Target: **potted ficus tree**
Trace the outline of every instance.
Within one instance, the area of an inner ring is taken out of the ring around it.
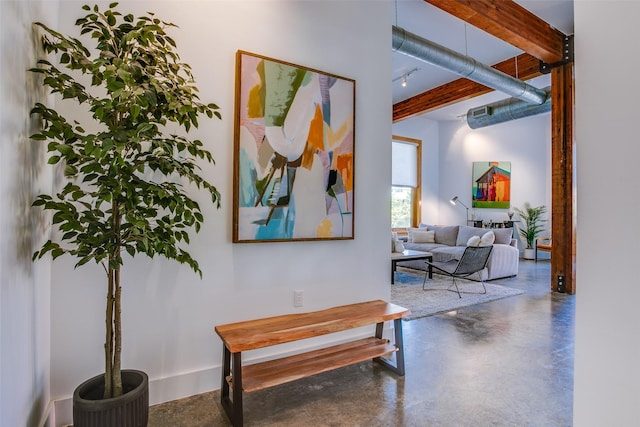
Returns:
[[[105,373],[89,380],[77,388],[74,394],[74,426],[103,425],[95,412],[111,412],[110,418],[123,409],[111,409],[110,404],[132,406],[134,412],[143,411],[138,420],[112,419],[109,425],[128,426],[146,425],[148,410],[148,380],[144,372],[121,370],[121,270],[125,261],[138,254],[154,257],[158,255],[186,264],[202,276],[198,263],[184,248],[189,242],[189,231],[199,232],[203,219],[201,210],[184,185],[209,192],[213,205],[219,207],[220,195],[216,188],[201,176],[201,164],[213,163],[212,155],[199,140],[186,137],[191,127],[197,127],[199,115],[220,118],[217,105],[200,103],[190,66],[179,61],[174,40],[164,31],[176,25],[158,19],[151,13],[138,17],[117,12],[117,3],[113,3],[105,10],[84,5],[85,16],[75,21],[82,35],[90,39],[93,47],[90,51],[79,39],[59,33],[41,23],[36,24],[43,32],[43,45],[46,52],[56,57],[57,66],[43,58],[31,71],[42,75],[44,85],[62,98],[86,108],[88,120],[82,124],[78,118],[66,118],[55,109],[39,103],[31,111],[42,119],[42,129],[31,138],[47,143],[50,164],[62,164],[66,184],[52,195],[40,194],[32,204],[52,213],[52,224],[59,230],[58,237],[46,242],[34,255],[34,260],[49,254],[55,259],[66,254],[76,257],[76,267],[92,262],[103,265],[105,279],[95,278],[106,285],[106,308]],[[133,393],[141,389],[142,396],[137,403],[131,403]],[[168,128],[178,129],[171,134]]]
[[[529,202],[525,202],[522,208],[514,208],[515,212],[519,215],[524,224],[523,228],[519,228],[519,232],[526,243],[526,247],[524,251],[524,259],[534,259],[534,246],[536,238],[538,237],[543,230],[543,225],[546,220],[542,217],[546,212],[546,208],[544,205],[533,207]]]

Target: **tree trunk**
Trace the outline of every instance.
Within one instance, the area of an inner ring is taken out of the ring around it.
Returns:
[[[120,277],[120,269],[115,271],[115,289],[114,312],[114,328],[115,332],[114,341],[114,355],[112,375],[113,385],[113,391],[114,397],[122,395],[123,392],[121,370],[121,296]]]
[[[113,397],[112,378],[112,362],[113,354],[112,350],[113,336],[113,325],[112,321],[113,315],[114,278],[114,271],[111,267],[111,258],[109,258],[107,267],[108,271],[108,281],[107,302],[105,318],[105,328],[106,332],[104,348],[105,352],[105,380],[104,397],[105,399]]]
[[[123,392],[121,372],[121,297],[120,274],[121,261],[120,256],[120,231],[121,221],[119,205],[114,195],[113,199],[111,223],[112,228],[115,239],[114,246],[108,260],[108,288],[106,318],[105,366],[105,385],[104,398],[110,398],[120,396]]]

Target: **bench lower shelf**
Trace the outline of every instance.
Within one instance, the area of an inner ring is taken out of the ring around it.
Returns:
[[[353,364],[383,356],[397,351],[396,347],[387,340],[373,337],[363,339],[343,344],[311,351],[287,357],[251,365],[242,366],[242,389],[246,392],[251,392],[274,386]]]
[[[405,375],[402,329],[402,317],[409,313],[408,309],[380,300],[375,300],[330,308],[313,312],[291,314],[219,325],[214,328],[223,342],[223,348],[220,402],[234,427],[243,427],[243,393],[261,390],[357,363],[370,360],[401,376]],[[242,352],[366,326],[375,324],[375,336],[251,365],[242,365]],[[394,338],[393,343],[383,337],[384,324],[388,321],[393,321]],[[382,357],[394,353],[395,357]]]

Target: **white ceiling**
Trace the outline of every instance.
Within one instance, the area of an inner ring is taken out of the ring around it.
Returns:
[[[521,50],[474,27],[421,0],[397,0],[394,3],[395,11],[392,24],[460,53],[467,55],[486,65],[492,65],[521,53]],[[393,52],[392,64],[393,68],[393,78],[398,80],[392,82],[393,104],[459,78],[456,74],[397,52]],[[573,34],[573,0],[515,0],[522,6],[565,34]],[[466,113],[468,109],[506,98],[507,94],[495,92],[428,113],[420,116],[434,120],[457,120]],[[534,79],[528,83],[540,88],[551,85],[549,75]],[[408,78],[406,87],[401,86],[401,77],[415,68],[419,69]]]

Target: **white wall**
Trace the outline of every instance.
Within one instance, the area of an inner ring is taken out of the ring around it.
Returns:
[[[638,219],[640,204],[638,185],[640,180],[638,133],[638,90],[635,84],[640,58],[636,54],[640,31],[637,20],[640,15],[640,3],[627,1],[590,1],[576,0],[574,5],[575,19],[575,53],[577,177],[577,271],[574,424],[578,426],[624,426],[639,425],[638,408],[640,404],[640,342],[638,308],[640,293],[637,265],[640,230]]]
[[[365,21],[361,2],[329,2],[319,1],[242,1],[146,2],[124,3],[125,8],[137,14],[152,9],[159,18],[169,20],[181,26],[170,34],[176,39],[182,60],[192,66],[202,100],[220,105],[223,121],[203,121],[194,136],[200,137],[216,159],[216,165],[204,172],[222,193],[223,208],[216,210],[198,193],[206,221],[201,233],[193,238],[189,251],[198,259],[203,270],[203,280],[183,266],[160,259],[150,260],[141,257],[126,263],[123,270],[124,334],[123,367],[141,369],[150,374],[152,403],[218,388],[222,346],[212,327],[227,322],[389,297],[388,270],[389,191],[378,191],[390,184],[391,92],[391,52],[389,46],[392,5],[388,2],[367,2]],[[355,241],[237,244],[231,244],[234,81],[235,52],[240,49],[356,79]],[[86,266],[74,271],[72,259],[54,262],[52,276],[52,396],[59,401],[56,407],[58,423],[70,420],[68,397],[80,382],[103,371],[102,360],[105,277],[99,266]],[[60,13],[62,31],[71,32],[83,2],[63,2]],[[292,307],[293,289],[304,289],[304,308]],[[253,355],[246,355],[249,359],[284,350],[274,349]],[[309,343],[297,343],[289,349]]]
[[[453,206],[448,200],[457,195],[470,209],[469,214],[484,220],[503,221],[509,219],[505,209],[471,209],[472,162],[477,161],[510,161],[512,170],[511,196],[512,206],[521,207],[525,201],[535,206],[546,205],[550,211],[551,203],[551,140],[550,115],[548,113],[473,130],[462,121],[446,121],[436,122],[419,117],[393,123],[393,134],[423,139],[423,189],[422,222],[433,224],[465,224],[466,209],[460,205]]]
[[[414,138],[422,141],[422,174],[421,178],[422,186],[421,222],[435,222],[439,215],[439,196],[438,192],[439,184],[439,123],[432,120],[417,117],[393,123],[393,134],[399,136]]]
[[[50,264],[47,260],[35,264],[31,262],[31,254],[47,235],[47,218],[30,208],[33,196],[51,187],[51,171],[44,166],[45,160],[43,147],[30,141],[28,137],[37,127],[37,122],[29,119],[29,111],[35,102],[46,98],[36,78],[25,70],[35,65],[37,38],[30,22],[47,18],[55,21],[57,6],[55,2],[29,1],[1,1],[0,7],[0,139],[3,145],[0,154],[0,198],[2,205],[0,212],[0,227],[2,239],[0,252],[0,426],[39,426],[47,423],[50,382],[49,358],[50,276]]]
[[[439,192],[442,205],[439,221],[448,224],[464,224],[466,212],[463,206],[453,205],[447,201],[456,195],[470,208],[469,215],[483,220],[503,221],[508,220],[507,209],[472,209],[472,163],[479,161],[511,161],[511,206],[520,208],[524,202],[530,202],[533,206],[545,205],[549,208],[551,203],[550,172],[550,151],[551,143],[550,114],[542,114],[474,130],[461,121],[449,121],[440,123],[440,150],[439,154],[440,182]]]
[[[128,365],[150,371],[155,389],[170,385],[180,394],[217,387],[220,346],[211,326],[242,316],[294,310],[290,303],[292,286],[305,288],[307,308],[385,294],[388,192],[376,194],[375,187],[388,187],[390,149],[385,149],[391,133],[384,121],[392,112],[380,99],[391,78],[388,61],[388,10],[374,2],[367,4],[370,26],[360,19],[356,25],[368,31],[352,32],[360,15],[350,4],[340,5],[347,17],[338,27],[340,56],[300,48],[295,40],[273,40],[288,33],[267,30],[258,17],[269,17],[275,3],[258,2],[198,3],[178,8],[167,2],[154,4],[153,10],[183,25],[174,37],[180,41],[183,59],[193,65],[204,98],[221,104],[226,121],[204,125],[199,132],[219,161],[210,175],[228,200],[231,192],[232,94],[233,51],[238,47],[353,77],[358,81],[356,241],[350,242],[232,246],[230,242],[230,200],[219,212],[208,212],[208,224],[195,241],[206,274],[201,282],[183,268],[165,262],[137,260],[124,276],[139,287],[127,289],[127,346],[125,357]],[[631,265],[636,252],[632,244],[640,239],[637,216],[638,152],[633,87],[638,60],[632,53],[640,35],[634,20],[640,13],[639,3],[575,1],[576,53],[576,118],[578,206],[578,241],[574,426],[633,425],[637,422],[640,346],[635,302],[639,297],[635,271],[610,266]],[[48,359],[46,261],[28,268],[24,258],[16,260],[14,248],[23,237],[16,223],[25,209],[21,180],[25,180],[20,155],[28,128],[23,73],[32,59],[21,56],[32,49],[28,23],[40,17],[55,23],[55,3],[24,2],[0,1],[1,71],[1,137],[6,145],[1,154],[2,240],[0,247],[0,328],[0,425],[35,425],[48,399]],[[102,287],[91,282],[104,280],[98,270],[73,270],[67,265],[57,265],[53,281],[52,334],[71,348],[58,347],[51,361],[56,373],[54,398],[64,398],[81,379],[100,371],[101,324],[92,311],[102,312]],[[273,252],[294,258],[295,266],[273,279],[258,271],[275,272],[269,266]],[[299,12],[310,33],[323,25],[303,4],[282,4],[282,9]],[[316,266],[328,259],[328,251],[345,259],[332,271]],[[45,170],[41,171],[28,193],[46,185]],[[624,209],[612,209],[614,197],[625,197],[629,202]],[[251,25],[242,25],[231,19],[248,12]],[[76,15],[65,1],[62,15],[70,22]],[[366,34],[377,42],[363,44],[356,34]],[[142,304],[142,315],[131,314],[130,305]],[[441,189],[441,204],[449,198],[449,187]],[[424,139],[420,134],[406,134],[394,127],[394,133]],[[609,179],[598,172],[605,164]],[[600,233],[605,222],[611,233]],[[360,51],[359,62],[350,59]],[[91,320],[80,317],[85,311]],[[71,373],[76,364],[81,371]]]

